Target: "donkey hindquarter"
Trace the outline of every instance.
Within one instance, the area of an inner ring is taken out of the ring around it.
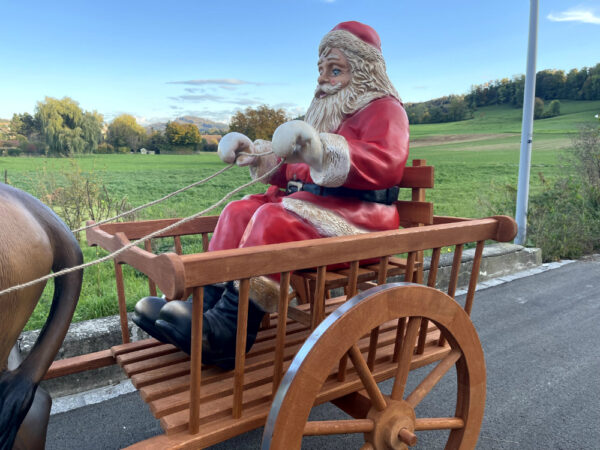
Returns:
[[[39,436],[38,445],[44,446],[48,409],[48,396],[40,390],[36,396],[37,386],[44,376],[57,353],[67,332],[81,290],[82,272],[76,271],[56,278],[52,303],[48,318],[28,356],[14,369],[8,362],[10,351],[34,309],[42,293],[45,283],[39,283],[30,287],[0,296],[0,309],[3,319],[0,323],[0,450],[23,445],[32,446],[32,437]],[[36,279],[55,271],[81,264],[83,259],[79,245],[66,225],[45,205],[25,192],[0,183],[0,290]],[[33,402],[34,406],[27,419],[23,422]]]

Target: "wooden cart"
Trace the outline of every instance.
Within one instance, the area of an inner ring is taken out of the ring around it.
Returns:
[[[473,448],[477,442],[485,405],[485,362],[478,336],[469,318],[485,240],[510,241],[516,233],[516,222],[504,216],[476,220],[433,216],[431,204],[424,201],[424,190],[433,184],[433,170],[420,161],[408,169],[402,187],[412,188],[412,200],[397,203],[407,229],[186,255],[182,254],[181,235],[202,235],[205,247],[218,218],[214,217],[197,218],[163,235],[173,240],[176,252],[154,255],[148,241],[144,249],[134,247],[120,255],[115,267],[124,343],[107,351],[53,364],[48,377],[118,362],[162,425],[164,434],[132,446],[132,448],[203,448],[264,425],[263,448],[287,449],[300,448],[303,436],[364,432],[365,448],[402,448],[416,444],[420,430],[444,430],[448,437],[446,448]],[[155,295],[157,286],[169,299],[185,298],[190,292],[193,296],[192,347],[191,356],[153,339],[129,342],[121,263],[129,264],[149,277],[150,292]],[[203,285],[238,279],[240,291],[235,369],[228,372],[201,364]],[[250,278],[270,274],[280,274],[279,312],[266,317],[251,352],[244,354]],[[102,225],[87,231],[88,243],[112,251],[175,221],[171,219]],[[415,409],[453,366],[456,370],[456,401],[451,414],[441,417],[418,417]],[[476,248],[464,307],[453,300],[460,272],[463,247],[471,242]],[[447,294],[435,288],[440,255],[445,247],[454,247],[454,258]],[[346,420],[308,421],[311,407],[330,401],[352,417]],[[428,365],[417,387],[405,393],[409,371]],[[377,383],[394,377],[392,391],[384,396]],[[388,283],[388,274],[404,273],[406,282]],[[332,272],[327,268],[347,262],[346,268]],[[329,292],[335,287],[344,287],[344,296]],[[428,271],[422,253],[430,254]]]

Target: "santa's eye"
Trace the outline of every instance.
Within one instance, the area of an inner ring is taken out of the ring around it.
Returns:
[[[335,67],[332,71],[333,76],[337,76],[336,77],[340,75],[341,74],[341,70],[336,68]]]

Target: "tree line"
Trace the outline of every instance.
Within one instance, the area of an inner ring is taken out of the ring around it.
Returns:
[[[0,135],[0,152],[12,156],[23,154],[31,155],[68,156],[91,153],[127,153],[145,148],[157,152],[217,151],[217,143],[207,142],[200,133],[197,125],[175,122],[167,123],[165,130],[153,130],[149,133],[130,114],[121,114],[106,126],[103,116],[95,111],[84,111],[77,102],[67,96],[61,99],[47,97],[44,101],[38,102],[33,115],[28,113],[14,114],[9,124],[10,134],[3,139]]]
[[[563,99],[578,100],[600,100],[600,63],[590,68],[572,69],[567,73],[562,70],[547,69],[536,73],[536,83],[535,96],[543,100]],[[525,79],[525,75],[519,75],[511,79],[505,78],[480,85],[473,86],[465,98],[470,107],[488,106],[498,104],[511,104],[517,107],[522,107]]]
[[[508,104],[520,109],[523,105],[525,75],[517,75],[511,78],[504,78],[477,85],[473,85],[467,95],[453,95],[419,103],[406,103],[405,108],[411,124],[448,122],[468,119],[473,117],[473,111],[479,107],[503,104]],[[551,117],[560,114],[560,103],[557,99],[582,100],[600,100],[600,63],[591,68],[572,69],[566,73],[562,70],[548,69],[536,72],[536,90],[535,119]],[[551,101],[548,108],[544,109],[544,101]]]

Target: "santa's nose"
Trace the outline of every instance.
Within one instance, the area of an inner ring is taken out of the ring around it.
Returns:
[[[322,84],[326,82],[327,80],[327,76],[326,78],[325,74],[320,74],[318,78],[318,84]]]

